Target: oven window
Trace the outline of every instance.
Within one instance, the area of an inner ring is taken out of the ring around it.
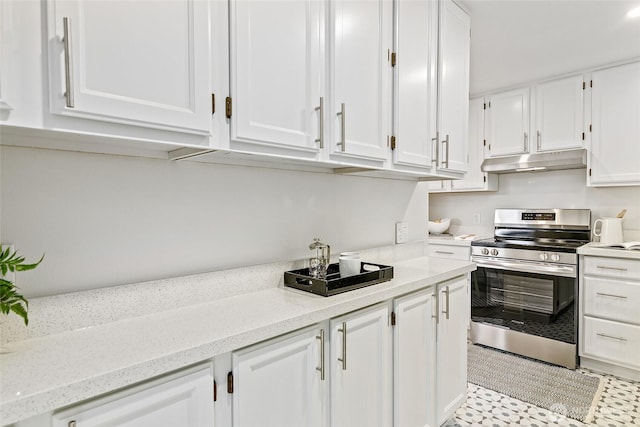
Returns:
[[[471,296],[471,313],[473,321],[495,325],[517,331],[574,344],[576,343],[575,313],[575,289],[576,279],[570,278],[512,271],[480,267],[472,273]]]

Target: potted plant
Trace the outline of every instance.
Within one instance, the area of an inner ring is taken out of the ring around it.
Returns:
[[[40,264],[44,257],[44,254],[41,259],[35,263],[29,264],[25,263],[25,258],[18,255],[17,251],[12,252],[10,246],[4,248],[0,245],[0,271],[3,275],[0,278],[0,312],[6,315],[12,312],[21,317],[24,321],[25,325],[28,325],[28,302],[25,297],[18,293],[16,284],[7,279],[7,272],[14,272],[31,270],[35,268]]]

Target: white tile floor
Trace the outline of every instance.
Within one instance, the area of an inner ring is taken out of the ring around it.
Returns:
[[[608,375],[604,375],[605,381],[601,398],[596,408],[593,421],[588,424],[564,417],[560,414],[544,409],[478,386],[473,384],[468,384],[468,398],[466,404],[456,412],[455,416],[444,425],[448,427],[485,426],[494,426],[498,427],[515,425],[544,427],[545,426],[606,426],[611,427],[640,426],[640,382],[631,381]],[[579,369],[587,374],[591,372],[587,370]]]

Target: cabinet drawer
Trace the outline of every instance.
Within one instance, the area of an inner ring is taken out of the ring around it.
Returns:
[[[640,369],[640,326],[629,325],[617,322],[592,318],[585,315],[583,325],[584,330],[583,337],[583,350],[582,355],[620,364],[631,368]]]
[[[466,246],[446,245],[437,244],[429,243],[428,248],[428,256],[432,257],[465,260],[469,260],[470,256],[470,247]]]
[[[583,290],[584,314],[632,323],[640,325],[640,282],[637,283],[605,278],[585,277]]]
[[[589,275],[594,275],[636,280],[640,279],[640,260],[623,259],[602,257],[585,256],[583,268],[584,274]]]

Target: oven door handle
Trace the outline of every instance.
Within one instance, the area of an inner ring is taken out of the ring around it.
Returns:
[[[537,274],[549,275],[576,278],[577,276],[575,266],[567,265],[557,265],[532,262],[501,260],[476,259],[472,257],[472,261],[476,263],[478,267],[517,271],[521,272]]]

